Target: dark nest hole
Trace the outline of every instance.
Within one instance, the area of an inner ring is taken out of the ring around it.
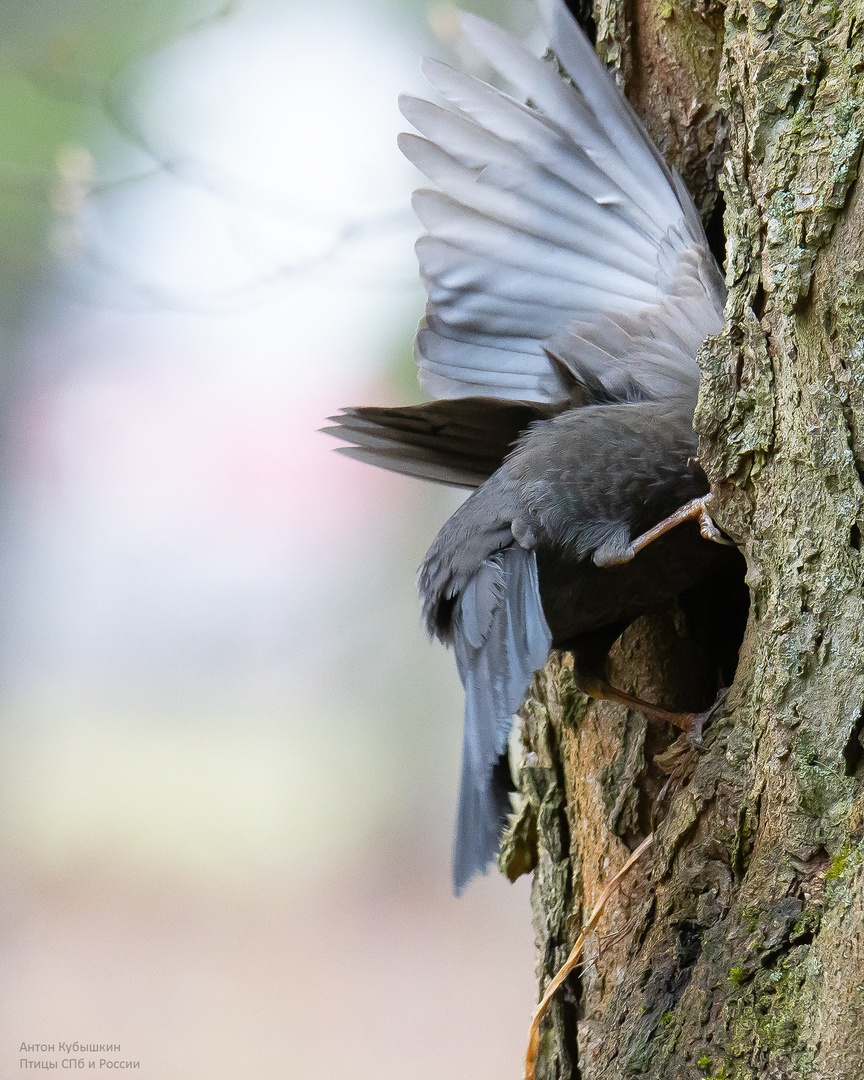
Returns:
[[[592,44],[596,44],[596,25],[593,16],[593,0],[566,0],[567,6],[582,28],[584,29]]]

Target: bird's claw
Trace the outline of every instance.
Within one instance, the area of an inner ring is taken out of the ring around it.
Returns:
[[[704,731],[719,710],[724,705],[729,693],[729,688],[722,688],[711,708],[701,713],[691,714],[691,729],[680,736],[662,754],[654,755],[654,764],[668,777],[655,801],[655,807],[660,805],[671,787],[678,787],[693,772],[699,755],[707,752],[703,742]]]
[[[704,538],[725,546],[735,546],[733,541],[723,536],[710,514],[709,507],[713,496],[709,493],[683,505],[679,509],[633,540],[631,544],[608,554],[600,549],[601,560],[595,552],[594,561],[600,566],[616,565],[630,560],[644,548],[664,534],[688,520],[698,520],[701,534]]]
[[[710,494],[701,499],[702,505],[699,513],[700,533],[706,539],[725,546],[735,546],[733,541],[723,536],[707,509],[707,504],[711,498]]]

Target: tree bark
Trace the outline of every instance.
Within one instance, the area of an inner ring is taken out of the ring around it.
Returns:
[[[539,675],[524,713],[523,810],[504,846],[503,864],[511,876],[536,864],[533,899],[541,989],[558,969],[606,883],[653,825],[656,844],[624,881],[587,944],[581,970],[569,979],[544,1024],[537,1077],[591,1080],[646,1076],[663,1080],[809,1077],[813,1080],[860,1080],[864,1058],[864,522],[864,197],[855,185],[864,135],[864,0],[705,0],[596,0],[597,51],[612,65],[658,144],[688,182],[707,221],[723,194],[729,298],[725,331],[701,350],[703,381],[696,418],[701,458],[718,499],[718,521],[746,555],[751,607],[733,690],[690,763],[693,771],[658,805],[663,776],[653,759],[663,744],[639,715],[608,703],[589,703],[574,687],[569,658],[557,658]],[[613,651],[613,680],[672,707],[705,693],[705,677],[690,653],[677,604],[631,627]]]

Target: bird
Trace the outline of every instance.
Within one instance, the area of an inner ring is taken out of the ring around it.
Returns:
[[[710,521],[710,486],[698,461],[693,419],[699,384],[698,349],[722,328],[726,286],[691,197],[679,175],[668,165],[562,0],[538,0],[551,52],[543,59],[498,26],[468,13],[461,16],[462,34],[505,82],[508,92],[436,60],[424,60],[422,71],[446,105],[411,96],[400,97],[401,111],[417,132],[399,135],[400,150],[435,186],[415,191],[412,204],[425,231],[415,246],[429,301],[414,342],[420,387],[431,400],[414,406],[344,408],[325,430],[349,444],[338,448],[350,457],[405,474],[473,491],[438,532],[417,575],[428,632],[452,648],[465,695],[463,754],[453,862],[453,887],[457,894],[494,859],[511,809],[508,740],[515,716],[552,649],[572,652],[577,682],[588,695],[613,699],[686,729],[700,723],[618,691],[604,676],[608,649],[633,620],[664,600],[679,596],[740,556]]]

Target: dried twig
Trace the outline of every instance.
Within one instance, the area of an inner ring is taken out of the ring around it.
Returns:
[[[539,1036],[540,1024],[558,990],[579,962],[588,933],[596,926],[608,900],[618,889],[622,880],[640,858],[652,845],[654,837],[653,831],[642,842],[630,856],[623,866],[606,885],[587,923],[580,933],[566,962],[551,981],[534,1014],[529,1033],[529,1043],[526,1057],[525,1080],[535,1080],[536,1061],[539,1049]]]

